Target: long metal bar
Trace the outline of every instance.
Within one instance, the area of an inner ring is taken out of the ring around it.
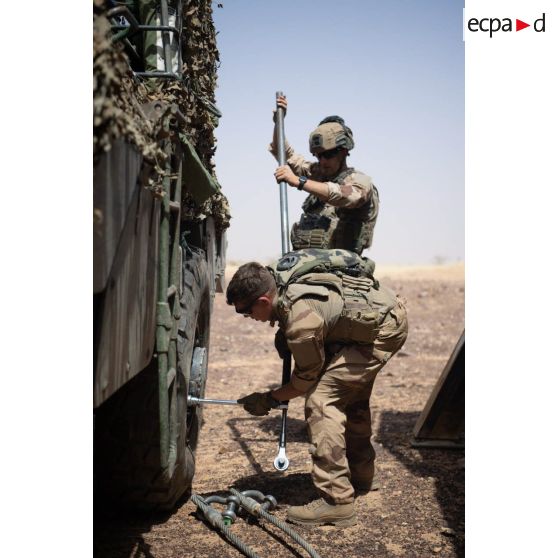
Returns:
[[[183,3],[182,0],[178,0],[176,4],[176,9],[175,24],[178,29],[182,30],[183,20],[183,11],[182,7]],[[182,75],[182,62],[183,64],[182,55],[182,46],[180,36],[180,34],[177,35],[178,39],[178,63],[177,68],[178,74]]]
[[[175,27],[167,25],[138,25],[132,28],[129,26],[117,24],[110,26],[114,30],[119,30],[130,29],[130,35],[137,33],[139,31],[164,31],[173,33],[179,36],[179,30]]]
[[[135,72],[136,76],[147,78],[157,78],[176,79],[180,81],[181,77],[171,72],[158,72],[155,71],[151,72]]]
[[[162,38],[164,54],[165,72],[172,72],[172,64],[170,46],[170,35],[166,32],[161,32]],[[164,27],[168,27],[169,25],[168,5],[166,0],[160,0],[161,8],[161,20]]]
[[[177,346],[178,332],[178,326],[181,315],[181,310],[177,287],[180,276],[180,211],[171,211],[170,202],[181,199],[182,167],[182,158],[179,143],[173,147],[169,146],[170,150],[169,164],[172,169],[176,168],[174,161],[178,158],[178,167],[175,178],[169,183],[169,232],[171,243],[169,269],[169,286],[167,290],[167,297],[170,289],[175,291],[168,300],[172,321],[168,357],[168,369],[177,369],[178,350]],[[170,397],[169,414],[170,418],[169,431],[169,447],[168,468],[171,475],[174,470],[176,463],[178,449],[177,444],[179,423],[178,416],[178,384],[175,373],[172,385],[168,383],[170,370],[167,376],[167,389],[170,389]],[[168,117],[166,127],[170,127]]]
[[[170,447],[169,418],[168,410],[169,406],[169,401],[167,385],[167,375],[170,367],[168,356],[170,337],[170,330],[172,326],[172,320],[167,295],[169,284],[169,233],[170,229],[168,204],[169,200],[170,180],[167,175],[163,180],[165,194],[162,200],[159,234],[158,290],[156,347],[157,351],[159,388],[160,451],[161,465],[165,470],[168,464]]]
[[[193,406],[193,405],[212,404],[233,405],[237,405],[239,404],[238,400],[213,399],[199,398],[194,396],[188,395],[187,400],[187,404]]]
[[[169,157],[166,166],[166,175],[163,179],[164,195],[162,201],[159,241],[157,323],[156,344],[158,364],[159,408],[160,436],[160,462],[167,475],[172,476],[176,462],[177,454],[176,444],[178,423],[177,391],[176,372],[171,372],[177,368],[177,342],[179,313],[177,307],[179,303],[176,286],[179,278],[179,260],[178,255],[180,235],[180,211],[171,214],[170,203],[175,198],[180,199],[181,175],[182,165],[178,166],[178,177],[173,191],[171,177],[173,166],[173,146],[170,142],[164,147]],[[163,123],[165,131],[169,131],[170,126],[168,116]],[[174,292],[169,299],[169,290]]]
[[[289,461],[286,455],[286,438],[287,422],[288,402],[282,402],[282,415],[281,428],[278,446],[278,453],[274,461],[274,467],[278,470],[283,471],[287,469],[289,465]],[[282,247],[282,255],[290,251],[289,242],[289,229],[288,216],[287,193],[287,185],[285,181],[281,181],[279,186],[280,190],[281,233]],[[286,161],[285,135],[284,128],[284,110],[278,107],[276,111],[276,122],[277,138],[278,160],[280,166],[284,165]],[[291,356],[290,353],[283,359],[282,381],[282,385],[289,383],[291,374]],[[276,91],[276,99],[283,95],[283,91]]]
[[[287,194],[287,185],[285,181],[279,183],[280,193],[280,204],[281,226],[282,253],[283,255],[290,251],[289,244],[289,228],[288,217]],[[282,108],[277,108],[276,115],[277,138],[278,146],[278,160],[280,167],[286,164],[285,142],[284,123],[284,112]],[[276,98],[278,98],[284,94],[279,90],[276,94]]]

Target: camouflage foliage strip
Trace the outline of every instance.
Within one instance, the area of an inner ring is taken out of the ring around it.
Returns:
[[[93,134],[94,165],[102,153],[108,151],[115,140],[122,138],[136,146],[147,164],[154,168],[149,184],[155,188],[159,185],[164,171],[166,156],[157,142],[157,132],[142,110],[141,105],[148,101],[147,90],[134,76],[129,66],[127,57],[120,44],[112,44],[109,38],[112,34],[109,21],[104,14],[104,2],[98,0],[94,1],[93,44]]]
[[[150,182],[152,190],[159,191],[167,157],[161,149],[161,139],[165,137],[162,118],[154,122],[147,119],[141,105],[158,100],[177,106],[186,119],[180,130],[194,147],[202,163],[216,181],[213,158],[216,148],[216,139],[214,133],[220,114],[215,105],[215,89],[217,85],[217,70],[219,61],[211,2],[206,0],[187,0],[183,4],[182,59],[183,80],[153,79],[142,81],[134,76],[121,43],[111,44],[110,24],[105,15],[108,8],[105,0],[94,0],[94,163],[102,151],[108,151],[113,141],[118,138],[123,138],[136,146],[153,170]],[[184,187],[182,205],[184,219],[202,219],[209,214],[214,216],[218,231],[227,228],[230,220],[228,200],[220,191],[202,204],[197,204]]]

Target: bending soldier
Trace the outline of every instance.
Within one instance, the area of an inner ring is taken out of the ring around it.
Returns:
[[[346,160],[354,146],[352,132],[339,116],[330,116],[323,119],[318,126],[309,136],[310,152],[318,158],[317,162],[306,161],[302,155],[296,154],[291,146],[286,142],[286,165],[278,167],[275,172],[276,181],[286,181],[291,186],[310,193],[302,205],[303,213],[298,223],[294,224],[291,231],[291,241],[294,249],[315,248],[338,248],[350,250],[359,254],[372,244],[374,226],[377,219],[379,204],[378,192],[370,177],[348,166]],[[277,126],[269,150],[278,160],[277,145]],[[277,106],[287,110],[287,100],[285,96],[277,98]]]
[[[242,265],[234,275],[227,289],[227,303],[234,306],[237,312],[258,321],[280,324],[275,343],[281,356],[281,345],[292,353],[295,364],[290,382],[280,388],[266,392],[255,392],[239,400],[250,414],[264,416],[281,401],[305,396],[305,416],[310,438],[313,464],[312,478],[321,498],[303,506],[289,507],[287,516],[290,521],[302,524],[332,524],[344,526],[355,524],[354,498],[355,490],[370,490],[372,485],[375,454],[371,441],[372,430],[369,400],[376,375],[405,342],[408,328],[405,306],[392,291],[380,285],[371,274],[355,273],[355,265],[362,270],[362,264],[370,261],[344,250],[309,250],[287,253],[274,266],[265,267],[255,262]],[[324,272],[323,260],[342,262],[346,269],[334,272]],[[311,269],[313,260],[322,260],[320,272]]]

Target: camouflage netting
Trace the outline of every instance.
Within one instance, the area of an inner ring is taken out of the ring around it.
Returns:
[[[104,0],[94,0],[94,26],[93,91],[94,165],[103,152],[109,151],[113,142],[117,139],[122,138],[136,146],[148,164],[152,166],[153,171],[150,180],[150,186],[155,192],[160,190],[166,157],[156,141],[156,132],[153,125],[145,116],[141,108],[141,104],[148,102],[147,90],[133,75],[128,63],[128,59],[121,47],[112,45],[110,39],[111,33],[109,21],[102,13],[104,9]]]
[[[94,88],[94,143],[95,157],[104,150],[110,149],[111,142],[116,138],[122,137],[136,145],[148,163],[153,166],[154,175],[151,181],[152,187],[162,178],[166,158],[156,140],[160,133],[160,122],[153,124],[143,115],[140,105],[151,101],[160,100],[176,105],[186,120],[185,128],[181,130],[194,148],[204,166],[217,182],[213,160],[216,147],[214,132],[220,114],[214,104],[219,56],[216,44],[216,34],[212,19],[211,0],[185,0],[183,8],[182,56],[183,81],[165,79],[149,80],[147,86],[134,77],[129,67],[127,57],[121,46],[112,45],[106,34],[111,32],[109,22],[101,13],[107,9],[105,0],[94,0],[95,13]],[[230,215],[228,201],[220,191],[201,205],[196,204],[187,191],[183,188],[183,219],[201,219],[210,214],[214,216],[218,231],[229,227]]]
[[[231,218],[230,211],[230,207],[227,198],[221,193],[216,193],[200,206],[196,204],[190,196],[184,197],[182,207],[184,218],[195,219],[202,219],[207,215],[212,215],[215,221],[216,229],[218,233],[228,227]]]
[[[215,176],[213,157],[216,147],[216,140],[214,133],[220,114],[215,105],[215,90],[217,86],[217,71],[219,60],[219,55],[216,44],[216,35],[213,23],[211,0],[191,0],[185,3],[184,12],[184,26],[183,35],[185,39],[182,45],[183,71],[188,84],[187,103],[179,105],[188,122],[192,126],[187,126],[186,131],[189,141],[193,144],[205,167]],[[190,215],[196,218],[209,214],[214,216],[218,231],[229,227],[230,212],[227,198],[221,193],[217,193],[196,210],[195,203],[186,192],[183,201],[183,210],[185,215]],[[195,130],[195,134],[187,132]]]

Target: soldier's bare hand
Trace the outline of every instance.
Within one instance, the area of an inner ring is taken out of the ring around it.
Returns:
[[[281,96],[277,98],[276,103],[276,108],[280,108],[284,109],[284,117],[286,116],[287,112],[287,100],[286,96]],[[275,124],[276,120],[276,109],[274,109],[273,112],[273,121]]]
[[[274,174],[277,182],[281,182],[283,181],[287,182],[291,186],[297,186],[299,181],[297,177],[288,165],[284,165],[277,168]]]

